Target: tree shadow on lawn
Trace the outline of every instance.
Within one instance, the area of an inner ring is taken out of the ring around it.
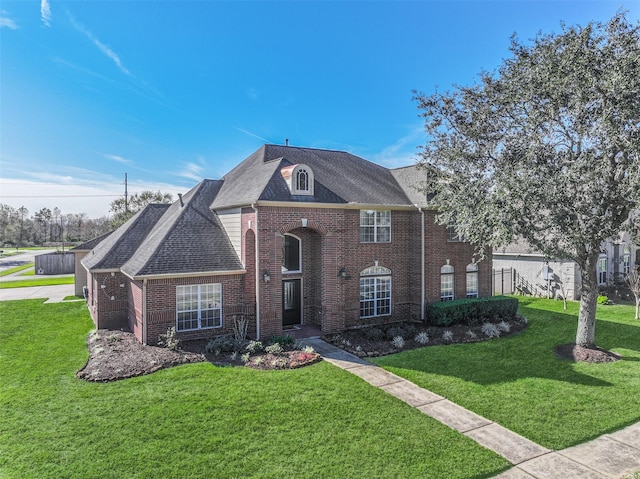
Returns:
[[[531,378],[542,378],[580,385],[600,387],[613,387],[617,384],[606,380],[608,368],[616,368],[615,363],[586,364],[560,358],[554,351],[557,345],[575,342],[577,315],[529,308],[526,302],[521,302],[521,313],[530,320],[528,329],[517,335],[507,338],[499,338],[477,343],[424,348],[384,357],[374,361],[382,366],[446,376],[452,376],[481,385],[488,385],[511,382]],[[598,319],[596,326],[596,340],[599,346],[608,349],[624,350],[620,362],[640,362],[640,327]],[[577,368],[578,364],[585,365],[580,372]]]

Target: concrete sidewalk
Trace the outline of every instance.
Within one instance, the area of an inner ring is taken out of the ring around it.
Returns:
[[[17,300],[42,298],[46,299],[45,303],[50,303],[61,302],[65,297],[75,295],[75,288],[73,284],[68,284],[64,285],[39,286],[33,287],[23,287],[0,289],[0,301]]]
[[[445,398],[420,387],[398,376],[317,338],[303,340],[305,344],[312,346],[325,360],[357,376],[392,395],[504,457],[516,467],[495,477],[501,479],[619,479],[625,474],[640,470],[640,423],[577,446],[559,451],[551,451],[495,423],[457,405]]]

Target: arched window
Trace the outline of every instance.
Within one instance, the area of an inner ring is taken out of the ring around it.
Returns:
[[[450,301],[454,299],[454,268],[449,264],[449,260],[447,260],[447,264],[441,267],[441,301]]]
[[[305,192],[309,190],[309,175],[306,169],[301,168],[296,171],[296,190],[299,192],[305,191]]]
[[[365,269],[360,272],[360,317],[362,318],[391,315],[391,269],[376,265]]]
[[[466,270],[466,298],[477,298],[479,291],[478,270],[478,266],[475,262],[467,265]]]
[[[282,273],[299,273],[302,271],[301,264],[301,239],[291,234],[285,234],[283,238],[282,247]]]

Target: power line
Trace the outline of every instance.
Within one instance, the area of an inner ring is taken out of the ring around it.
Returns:
[[[14,195],[8,196],[2,195],[0,198],[16,199],[35,198],[78,198],[101,197],[120,197],[123,195],[22,195],[12,196]]]

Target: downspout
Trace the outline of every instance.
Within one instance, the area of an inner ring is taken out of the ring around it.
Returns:
[[[255,214],[255,249],[255,284],[256,306],[256,339],[259,340],[260,338],[260,279],[259,256],[259,240],[258,236],[259,232],[258,217],[258,210],[254,203],[252,203],[251,206]]]
[[[147,337],[147,279],[144,277],[142,287],[142,341],[144,345],[148,344]]]
[[[425,311],[426,307],[425,300],[425,238],[425,214],[422,208],[416,206],[421,214],[421,321],[424,322],[425,320]]]

